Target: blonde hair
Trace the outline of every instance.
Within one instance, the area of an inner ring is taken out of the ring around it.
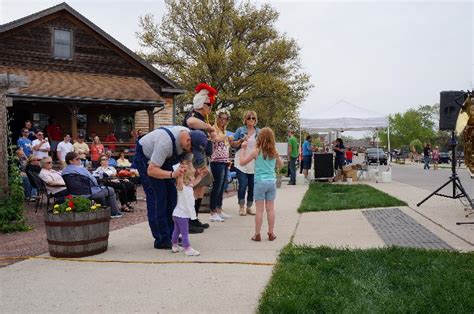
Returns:
[[[262,154],[265,160],[266,159],[274,159],[278,157],[279,156],[277,150],[276,151],[275,137],[274,133],[272,129],[267,127],[265,127],[261,129],[257,138],[257,147]]]
[[[227,134],[227,122],[224,126],[223,130],[222,131],[218,125],[218,120],[222,115],[226,115],[229,120],[230,118],[230,114],[228,110],[224,109],[221,109],[216,112],[214,127],[218,136],[225,135]],[[228,144],[228,140],[226,136],[225,142],[226,146]]]
[[[99,136],[95,136],[93,139],[93,144],[98,145],[96,144],[101,144],[101,142]]]
[[[187,165],[187,168],[183,178],[183,182],[186,186],[187,185],[195,180],[195,169],[191,161],[187,160],[183,160],[182,163],[182,164]]]
[[[246,121],[249,116],[254,116],[255,118],[255,125],[257,124],[258,120],[257,113],[254,111],[248,110],[250,111],[246,111],[243,116],[243,124],[246,125]]]

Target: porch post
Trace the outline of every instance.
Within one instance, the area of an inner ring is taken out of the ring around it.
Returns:
[[[153,114],[154,108],[148,108],[146,109],[148,116],[149,132],[153,131],[154,129],[154,112]]]
[[[77,140],[78,133],[77,126],[77,115],[79,110],[79,106],[75,105],[68,105],[68,108],[70,112],[71,128],[71,136],[73,140]]]
[[[12,105],[8,103],[6,94],[9,88],[18,88],[27,86],[27,77],[16,75],[11,75],[7,73],[0,73],[0,197],[5,197],[8,193],[8,154],[8,130],[7,107]]]

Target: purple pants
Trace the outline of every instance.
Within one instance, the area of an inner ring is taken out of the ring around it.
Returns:
[[[177,245],[178,243],[178,237],[181,233],[182,239],[182,246],[186,249],[190,246],[188,234],[189,234],[188,229],[189,231],[189,218],[184,218],[173,216],[174,226],[174,228],[171,241],[173,245]]]

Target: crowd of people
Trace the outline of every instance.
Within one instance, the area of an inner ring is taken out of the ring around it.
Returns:
[[[239,216],[255,215],[255,231],[251,239],[255,241],[261,241],[261,229],[264,211],[267,210],[268,228],[268,240],[272,241],[277,238],[274,231],[275,215],[274,201],[276,196],[276,166],[281,167],[283,163],[276,150],[275,135],[270,128],[259,129],[256,125],[258,121],[256,111],[246,111],[243,116],[243,125],[230,137],[227,132],[227,126],[232,115],[225,109],[217,110],[213,124],[209,121],[217,92],[214,88],[202,82],[196,87],[192,110],[184,118],[182,126],[173,126],[161,127],[143,136],[137,143],[134,162],[139,172],[147,203],[148,221],[154,240],[154,247],[158,249],[169,249],[174,253],[182,251],[190,257],[201,254],[192,247],[189,241],[188,233],[200,233],[209,228],[209,223],[199,221],[199,211],[206,188],[213,186],[210,192],[210,222],[223,222],[232,217],[223,208],[223,196],[229,174],[230,156],[231,148],[235,149],[234,168],[238,182],[238,194]],[[177,241],[181,235],[181,246]]]
[[[16,152],[17,162],[23,182],[25,199],[35,202],[38,192],[40,181],[44,184],[47,193],[54,198],[57,203],[63,202],[65,196],[72,194],[68,190],[63,176],[70,174],[76,174],[89,178],[92,192],[89,198],[109,205],[112,210],[112,218],[122,217],[122,212],[130,212],[134,209],[132,203],[136,201],[136,179],[118,176],[119,170],[128,169],[127,176],[139,173],[132,168],[132,163],[127,158],[124,152],[120,152],[117,160],[111,157],[116,145],[110,145],[105,148],[101,143],[98,136],[94,136],[92,144],[87,145],[83,134],[79,134],[77,140],[73,144],[70,134],[63,134],[53,118],[46,129],[51,141],[45,136],[44,132],[33,127],[30,120],[25,122],[25,127],[21,130]],[[107,137],[106,142],[113,139],[114,135],[112,131]],[[53,161],[56,160],[59,167],[53,168]],[[115,199],[116,194],[121,205],[120,207]],[[132,136],[138,134],[133,131]]]
[[[60,203],[70,192],[67,187],[70,175],[78,175],[89,181],[91,189],[90,199],[110,206],[113,218],[123,216],[122,212],[131,211],[136,197],[135,184],[129,180],[117,177],[117,167],[132,167],[137,170],[146,198],[148,221],[156,249],[170,249],[173,253],[182,251],[189,256],[200,255],[198,251],[191,247],[188,233],[201,233],[210,227],[209,223],[200,221],[198,215],[205,192],[210,187],[210,222],[223,222],[232,217],[223,208],[223,196],[229,177],[231,148],[235,151],[233,171],[238,182],[239,216],[255,215],[255,231],[251,239],[255,241],[262,241],[261,230],[265,210],[268,221],[268,241],[276,240],[275,230],[276,168],[284,166],[276,149],[275,136],[271,128],[257,128],[258,119],[256,111],[246,111],[242,118],[242,124],[233,135],[228,136],[227,127],[232,115],[225,109],[217,110],[213,124],[209,121],[217,90],[202,82],[196,88],[192,109],[184,118],[182,126],[169,126],[156,129],[143,136],[135,133],[136,144],[133,148],[135,153],[132,164],[122,151],[117,159],[112,158],[112,149],[103,145],[97,135],[91,134],[92,145],[88,145],[81,134],[73,144],[69,134],[62,134],[59,125],[48,126],[48,136],[55,135],[49,141],[42,131],[32,129],[31,122],[27,121],[19,139],[17,155],[24,180],[25,192],[28,198],[35,196],[35,180],[30,176],[39,176],[49,193]],[[52,169],[55,157],[60,163],[60,169]],[[306,172],[311,166],[311,159],[306,158]],[[114,141],[114,134],[110,133],[105,142]],[[296,146],[291,155],[296,157],[298,150]],[[180,236],[182,245],[177,245]],[[292,171],[294,162],[290,160]],[[58,133],[63,136],[58,140]]]

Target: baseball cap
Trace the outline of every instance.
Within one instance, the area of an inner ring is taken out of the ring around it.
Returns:
[[[199,161],[204,160],[204,152],[207,146],[208,142],[207,136],[206,135],[203,131],[199,130],[194,130],[189,132],[191,139],[192,148],[192,152],[196,161]]]

